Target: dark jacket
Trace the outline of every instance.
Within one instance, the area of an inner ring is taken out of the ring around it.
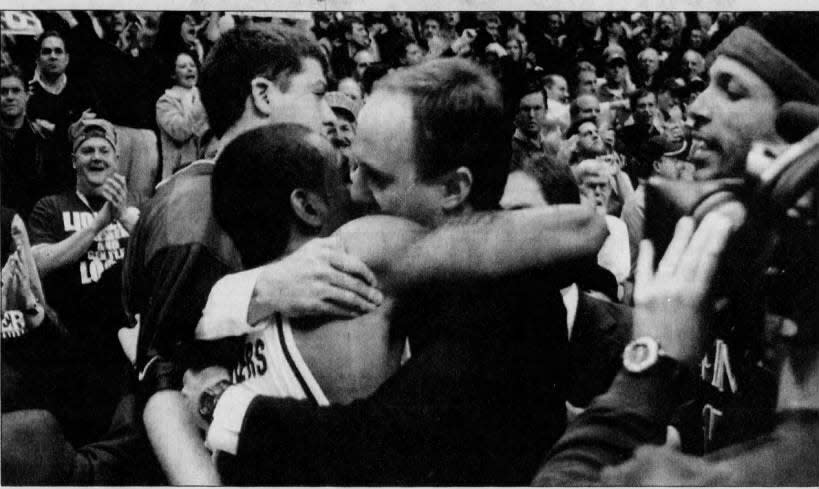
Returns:
[[[564,391],[567,356],[565,309],[549,277],[526,275],[459,285],[431,285],[400,300],[392,316],[392,327],[409,333],[413,357],[369,398],[344,406],[317,407],[310,402],[257,396],[246,413],[232,472],[224,481],[233,484],[386,485],[521,485],[530,481],[540,456],[565,429]]]
[[[777,424],[772,432],[745,443],[731,446],[702,458],[686,455],[666,447],[658,447],[665,441],[666,427],[675,405],[686,396],[669,368],[661,368],[649,375],[637,376],[620,373],[609,392],[595,400],[587,410],[577,418],[547,457],[533,483],[541,486],[598,484],[614,486],[771,486],[775,485],[814,486],[819,478],[819,467],[816,463],[816,455],[819,451],[819,411],[787,411],[779,413]],[[603,468],[624,464],[614,468]]]
[[[123,291],[126,309],[131,316],[139,314],[141,323],[137,349],[137,369],[141,371],[151,360],[157,357],[149,373],[142,379],[141,392],[145,397],[160,389],[180,389],[184,367],[195,361],[187,355],[194,351],[188,349],[194,338],[194,331],[213,285],[223,276],[241,270],[241,260],[231,240],[213,218],[211,203],[211,178],[213,163],[201,161],[188,166],[158,188],[155,196],[143,207],[139,222],[133,232],[124,264]]]
[[[162,94],[166,84],[167,77],[163,71],[163,65],[159,57],[150,50],[143,50],[136,57],[99,38],[93,29],[90,19],[85,12],[75,10],[74,14],[79,24],[70,30],[67,37],[71,56],[71,62],[68,69],[68,78],[86,82],[94,86],[102,108],[110,121],[115,124],[130,127],[156,130],[155,103]]]
[[[596,298],[584,292],[580,292],[577,311],[569,345],[569,383],[568,399],[574,406],[585,407],[595,397],[605,392],[609,387],[622,364],[622,352],[631,337],[632,325],[632,311],[629,307]]]

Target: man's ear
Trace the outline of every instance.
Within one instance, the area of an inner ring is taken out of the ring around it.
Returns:
[[[294,190],[290,195],[290,204],[295,214],[303,225],[314,228],[321,228],[325,221],[328,210],[326,202],[315,193],[304,189],[299,188]]]
[[[272,113],[272,108],[275,97],[281,94],[275,83],[262,77],[255,77],[251,82],[251,101],[255,110],[263,114],[268,115]]]
[[[442,183],[444,191],[443,209],[447,210],[451,210],[455,209],[463,204],[470,194],[473,181],[473,177],[471,171],[465,167],[459,167],[459,168],[443,177]]]

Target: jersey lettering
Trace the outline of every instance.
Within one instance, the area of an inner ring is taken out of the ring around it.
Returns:
[[[706,445],[713,440],[715,430],[718,418],[722,417],[723,413],[722,411],[714,407],[710,404],[706,404],[702,411],[703,422],[704,438]]]
[[[233,378],[235,384],[253,378],[264,375],[268,369],[268,364],[265,355],[265,345],[263,339],[257,339],[254,344],[252,340],[245,343],[243,354],[240,360],[233,370]]]

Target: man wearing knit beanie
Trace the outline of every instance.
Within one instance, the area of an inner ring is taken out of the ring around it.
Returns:
[[[816,266],[811,257],[815,256],[815,211],[793,215],[790,208],[774,226],[798,231],[780,231],[779,240],[794,249],[807,249],[806,254],[788,258],[780,284],[789,284],[790,318],[767,316],[764,338],[778,352],[756,364],[771,369],[772,387],[750,378],[748,359],[726,342],[718,341],[703,359],[704,345],[720,333],[706,329],[713,324],[699,316],[719,265],[723,265],[731,221],[710,211],[695,230],[693,220],[680,220],[673,242],[654,270],[653,248],[643,241],[636,272],[634,317],[634,340],[623,352],[623,367],[607,393],[595,399],[558,441],[534,480],[534,485],[685,486],[815,486],[819,478],[819,394],[819,342],[814,334]],[[819,14],[780,13],[761,17],[747,27],[737,28],[713,51],[709,86],[691,106],[695,143],[703,146],[692,155],[706,166],[697,174],[701,179],[761,170],[745,161],[753,141],[779,145],[798,139],[819,123],[819,62],[813,40],[819,27]],[[667,426],[680,406],[705,396],[717,401],[694,410],[701,425],[707,456],[695,457],[664,444]],[[758,324],[727,324],[745,332],[764,329]],[[759,226],[755,239],[769,240],[767,224]],[[710,452],[715,440],[732,436],[736,439]],[[705,379],[720,395],[714,397],[705,384],[695,382],[697,378]],[[755,218],[758,210],[750,205],[747,210]],[[746,435],[760,431],[751,442]],[[744,417],[745,427],[735,421]],[[769,386],[775,395],[768,399]],[[760,415],[770,410],[775,416]],[[767,157],[760,165],[770,165]],[[800,267],[795,275],[788,271]]]
[[[780,106],[789,100],[819,104],[819,58],[815,52],[815,36],[819,29],[819,14],[799,12],[767,15],[746,26],[735,29],[710,55],[710,86],[689,106],[689,115],[693,122],[694,150],[691,157],[704,169],[699,173],[700,178],[741,173],[752,141],[759,141],[775,145],[784,142],[777,133],[774,122]]]

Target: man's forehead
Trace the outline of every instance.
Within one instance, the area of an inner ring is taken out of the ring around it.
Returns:
[[[103,147],[114,151],[114,148],[108,140],[101,136],[91,136],[85,140],[77,147],[77,151],[82,151],[86,149],[102,148]]]
[[[582,134],[588,132],[596,132],[598,129],[597,125],[593,122],[592,121],[588,121],[578,126],[578,132]]]
[[[748,86],[757,86],[769,88],[771,86],[748,66],[733,58],[723,55],[718,55],[709,67],[709,74],[712,84],[719,75],[727,75]]]
[[[584,184],[603,185],[608,185],[609,181],[608,175],[601,171],[589,170],[585,174],[581,176],[581,179]]]
[[[42,40],[41,46],[52,46],[56,45],[60,46],[64,46],[64,42],[62,38],[55,36],[50,36]]]
[[[300,78],[307,84],[322,84],[326,85],[327,81],[323,66],[319,60],[311,57],[303,57],[301,60],[301,71],[294,73],[291,77],[291,79]]]
[[[4,87],[10,88],[16,85],[17,86],[22,87],[24,86],[24,82],[15,76],[7,76],[9,77],[4,77],[0,80],[0,84]]]

